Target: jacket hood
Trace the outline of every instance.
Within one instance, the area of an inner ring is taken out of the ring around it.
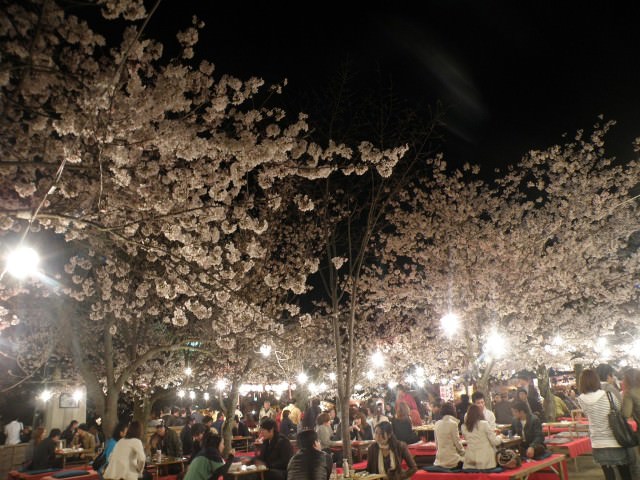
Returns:
[[[585,404],[592,405],[599,401],[605,394],[605,391],[600,389],[594,392],[585,393],[579,396],[580,400],[584,402]]]

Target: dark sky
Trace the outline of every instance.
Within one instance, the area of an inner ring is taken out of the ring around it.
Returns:
[[[513,163],[526,151],[560,142],[562,134],[590,128],[600,114],[619,123],[609,138],[611,152],[624,159],[632,155],[631,140],[640,133],[640,36],[637,25],[640,7],[618,2],[605,2],[590,8],[585,2],[467,1],[445,0],[361,5],[358,9],[348,3],[300,2],[291,5],[272,2],[214,2],[210,0],[164,1],[152,27],[154,31],[170,31],[186,24],[194,12],[206,22],[199,52],[214,62],[218,73],[230,73],[245,78],[254,74],[275,82],[288,77],[291,94],[308,88],[319,88],[338,71],[340,64],[349,57],[360,71],[373,71],[379,63],[383,72],[392,75],[398,92],[412,101],[432,103],[439,99],[449,108],[447,138],[444,150],[448,158],[457,162],[472,161],[486,166]]]

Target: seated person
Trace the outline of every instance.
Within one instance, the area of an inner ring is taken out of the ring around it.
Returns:
[[[61,459],[59,463],[56,460],[56,453],[55,451],[58,443],[61,437],[61,429],[54,428],[50,432],[49,436],[38,444],[34,449],[33,456],[30,467],[30,470],[38,470],[52,468],[61,466]]]
[[[375,474],[379,474],[386,475],[388,479],[407,479],[412,477],[417,471],[417,466],[413,457],[409,452],[406,443],[396,439],[393,433],[392,425],[387,421],[378,423],[375,428],[374,438],[375,442],[369,446],[367,456],[367,472]],[[402,466],[403,460],[407,464],[408,470],[403,470]]]
[[[219,412],[216,417],[216,421],[213,423],[212,427],[216,430],[218,434],[222,436],[223,434],[223,428],[225,420],[225,415],[221,412]]]
[[[512,405],[513,420],[511,430],[522,438],[521,449],[521,454],[529,458],[537,458],[541,456],[547,451],[544,442],[544,436],[540,419],[535,415],[531,413],[528,403],[521,401],[515,401]]]
[[[467,446],[464,457],[463,465],[463,469],[469,469],[490,470],[497,467],[496,454],[496,447],[503,442],[490,427],[488,422],[484,418],[482,410],[480,406],[475,404],[471,404],[464,418],[464,423],[461,430],[464,437],[467,442]]]
[[[391,421],[395,437],[399,440],[409,444],[414,443],[418,441],[418,436],[413,432],[409,406],[404,402],[400,401],[396,406],[396,417]]]
[[[77,430],[72,442],[72,446],[75,448],[82,448],[83,452],[77,457],[72,457],[71,460],[75,459],[93,458],[95,453],[96,445],[96,440],[94,435],[90,432],[87,424],[83,423],[78,425]]]
[[[162,454],[168,457],[182,457],[182,446],[178,434],[172,429],[167,427],[163,424],[159,424],[156,428],[156,433],[152,435],[149,442],[150,450],[153,454],[158,450],[160,450]],[[182,466],[179,464],[173,464],[168,466],[168,470],[169,474],[176,474],[182,470]]]
[[[183,480],[203,480],[216,479],[226,474],[233,461],[234,454],[234,450],[232,449],[226,461],[222,458],[222,453],[224,449],[224,441],[222,437],[212,432],[208,432],[203,441],[203,447],[201,450],[201,454],[194,458],[190,465]]]
[[[241,420],[237,414],[234,416],[234,420],[232,428],[232,436],[239,436],[246,437],[250,436],[248,428],[245,422]]]
[[[437,448],[434,464],[436,466],[449,469],[458,469],[462,468],[463,458],[465,451],[460,440],[459,431],[459,420],[456,416],[455,406],[450,401],[441,406],[442,419],[438,420],[435,425],[434,432],[435,440]]]
[[[292,480],[328,480],[331,474],[332,468],[332,460],[330,455],[321,450],[319,441],[316,432],[312,430],[303,430],[297,436],[297,444],[300,449],[291,459],[287,468],[287,477]]]
[[[290,460],[293,455],[293,449],[289,440],[278,432],[276,420],[265,416],[260,423],[260,435],[255,444],[258,448],[254,463],[257,465],[266,465],[269,469],[264,476],[266,480],[286,480],[287,467]],[[245,458],[242,463],[251,463],[251,459]]]
[[[290,416],[290,410],[282,410],[282,419],[280,425],[280,433],[286,437],[291,438],[296,435],[297,429],[296,425],[291,421]]]
[[[373,435],[371,427],[367,422],[366,417],[362,412],[355,413],[352,426],[350,428],[351,433],[350,434],[352,440],[364,441],[365,440],[373,440]]]

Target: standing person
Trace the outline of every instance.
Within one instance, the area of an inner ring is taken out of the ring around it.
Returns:
[[[611,392],[617,399],[618,401],[622,402],[622,396],[620,391],[617,385],[614,369],[608,364],[599,364],[596,368],[596,372],[598,375],[601,385],[602,390]]]
[[[61,435],[60,429],[55,428],[50,431],[48,438],[44,439],[35,447],[32,461],[30,467],[31,470],[37,470],[53,468],[56,464],[56,456],[55,452],[57,444],[60,439]]]
[[[477,405],[471,404],[466,415],[465,421],[462,427],[462,433],[467,443],[467,448],[464,456],[463,469],[479,469],[484,470],[496,468],[497,464],[496,459],[496,446],[500,445],[502,441],[489,426],[489,423],[484,419],[481,408]]]
[[[140,422],[134,421],[129,426],[124,438],[120,439],[115,445],[109,459],[109,463],[104,473],[104,478],[108,480],[137,480],[140,478],[147,480],[151,480],[151,474],[144,469],[146,457],[141,439],[143,430]]]
[[[631,459],[627,450],[618,444],[608,423],[608,415],[611,409],[608,396],[602,388],[598,374],[592,369],[583,370],[580,380],[580,389],[581,395],[577,398],[582,409],[589,419],[589,435],[591,440],[593,457],[596,463],[600,465],[604,473],[606,480],[616,480],[616,469],[622,480],[632,480],[630,467]],[[620,409],[620,403],[616,397],[612,395],[615,406]]]
[[[507,394],[496,394],[496,402],[494,407],[494,411],[496,419],[496,423],[501,424],[511,424],[513,416],[512,415],[510,403],[509,403]]]
[[[180,433],[180,439],[182,446],[183,455],[187,456],[191,456],[197,452],[193,452],[193,437],[192,428],[195,423],[194,418],[190,416],[185,419],[185,425]]]
[[[517,376],[519,388],[524,389],[527,393],[527,401],[533,414],[534,414],[544,422],[544,411],[539,392],[533,383],[533,379],[526,373],[521,373]]]
[[[413,457],[410,453],[406,444],[396,439],[394,435],[391,423],[386,421],[378,424],[375,429],[374,438],[375,442],[368,448],[367,459],[367,472],[386,475],[388,480],[401,480],[411,478],[417,471],[417,466]],[[409,470],[403,470],[402,466],[403,460],[406,464]]]
[[[410,416],[410,411],[408,405],[404,402],[400,402],[397,406],[397,416],[391,421],[393,429],[394,435],[397,439],[408,444],[414,443],[418,441],[418,436],[413,432],[411,419]]]
[[[540,419],[535,415],[530,413],[527,403],[520,401],[515,401],[512,406],[513,420],[511,428],[512,432],[521,437],[521,451],[523,455],[529,458],[538,458],[547,452],[544,441],[545,439]]]
[[[287,478],[290,480],[328,480],[331,474],[332,468],[332,459],[330,455],[322,451],[316,432],[312,430],[304,430],[297,435],[297,444],[300,449],[291,459],[287,467]]]
[[[129,421],[120,421],[116,426],[113,431],[111,436],[105,443],[105,448],[104,453],[105,463],[98,469],[98,473],[102,476],[104,476],[104,472],[108,466],[109,460],[118,441],[126,436],[129,425]]]
[[[437,448],[434,465],[450,469],[457,469],[462,468],[463,458],[465,451],[460,440],[459,431],[459,420],[456,416],[455,406],[451,403],[447,401],[441,408],[442,419],[438,420],[435,425],[434,432],[435,440]]]
[[[418,426],[422,424],[422,421],[415,398],[411,395],[403,385],[398,385],[398,391],[395,404],[397,409],[400,403],[401,402],[405,402],[409,408],[410,412],[410,417],[413,425]],[[383,411],[384,414],[384,408]]]
[[[222,453],[224,449],[224,442],[223,437],[211,432],[205,436],[203,448],[198,456],[194,458],[190,464],[186,474],[183,480],[204,480],[217,479],[220,477],[224,477],[232,463],[235,451],[232,449],[227,457],[226,462],[222,457]]]
[[[4,433],[6,437],[5,445],[16,445],[20,443],[20,435],[24,427],[22,423],[16,418],[4,426]]]
[[[271,403],[269,400],[265,400],[261,409],[259,413],[259,418],[260,422],[264,417],[267,417],[275,420],[276,415],[276,411],[271,407]]]
[[[640,430],[640,370],[633,368],[626,371],[623,378],[623,394],[622,413],[627,418],[633,418],[639,423],[638,427]]]
[[[320,405],[320,399],[314,398],[311,402],[310,406],[305,410],[302,420],[299,424],[299,431],[301,426],[303,429],[315,429],[317,417],[321,412]]]

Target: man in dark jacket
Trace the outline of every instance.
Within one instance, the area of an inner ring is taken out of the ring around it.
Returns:
[[[527,404],[522,401],[517,401],[512,404],[513,421],[511,429],[515,435],[521,436],[521,454],[529,458],[538,458],[546,452],[546,448],[544,442],[544,436],[540,419],[536,415],[531,414]]]
[[[289,440],[278,432],[276,421],[266,416],[260,423],[260,435],[262,438],[262,444],[259,444],[259,451],[256,457],[256,463],[264,463],[269,469],[264,476],[268,480],[282,480],[286,479],[287,469],[288,464],[293,454],[292,446]]]
[[[55,428],[50,431],[48,438],[44,439],[35,447],[31,464],[29,468],[32,470],[38,470],[52,468],[56,466],[56,456],[55,451],[61,436],[61,430],[56,428]]]
[[[328,480],[331,474],[332,468],[332,461],[331,456],[321,450],[320,443],[316,432],[312,430],[303,430],[297,436],[297,444],[300,449],[291,459],[287,468],[287,478],[290,480]]]
[[[533,383],[533,379],[526,373],[520,373],[517,378],[519,388],[523,389],[527,391],[527,400],[532,413],[542,419],[544,419],[544,411],[539,392]]]
[[[290,413],[289,409],[282,412],[282,418],[280,426],[280,433],[288,438],[293,438],[297,430],[297,428],[293,422],[289,419]]]

